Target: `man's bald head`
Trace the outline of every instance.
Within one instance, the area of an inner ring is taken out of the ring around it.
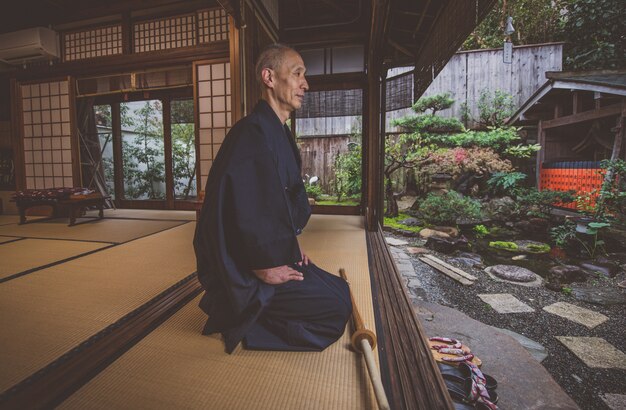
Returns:
[[[276,71],[280,68],[284,61],[284,56],[290,52],[298,53],[293,48],[279,43],[273,43],[264,49],[261,53],[257,61],[255,68],[255,73],[257,81],[259,85],[263,85],[262,75],[262,71],[267,68]]]

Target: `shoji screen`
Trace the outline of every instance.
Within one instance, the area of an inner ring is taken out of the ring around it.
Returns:
[[[210,168],[227,132],[231,126],[231,94],[230,63],[224,62],[222,63],[200,64],[196,65],[197,92],[198,132],[200,171],[198,187],[203,190]]]
[[[22,111],[26,185],[26,189],[40,189],[58,187],[73,187],[71,136],[70,99],[68,88],[68,80],[60,81],[21,85]]]
[[[64,61],[72,61],[82,59],[122,54],[122,25],[116,25],[85,30],[65,33],[63,37],[64,41]]]

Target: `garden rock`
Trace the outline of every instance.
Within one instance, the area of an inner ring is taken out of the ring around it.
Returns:
[[[475,253],[467,252],[459,252],[454,258],[450,259],[451,262],[456,263],[460,265],[482,269],[485,267],[481,256]]]
[[[548,244],[542,242],[527,240],[514,241],[518,245],[519,252],[531,253],[536,254],[542,254],[550,252],[551,248]]]
[[[515,282],[530,282],[536,279],[536,274],[529,270],[525,268],[513,265],[495,265],[490,268],[491,273],[500,278]]]
[[[611,261],[605,258],[598,258],[593,261],[587,261],[580,264],[580,268],[581,267],[589,271],[596,273],[600,273],[608,277],[614,277],[618,273],[619,269],[618,265]]]
[[[626,293],[620,289],[608,288],[599,288],[587,286],[577,286],[572,288],[572,295],[578,300],[589,303],[606,306],[609,305],[621,305],[626,304]]]
[[[546,219],[540,218],[530,218],[530,219],[518,222],[514,224],[515,228],[527,233],[545,233],[549,227],[549,223]]]
[[[432,229],[436,231],[445,233],[449,235],[450,237],[454,237],[455,238],[459,236],[459,231],[457,228],[446,226],[436,226],[432,228]]]
[[[433,229],[427,228],[423,228],[419,233],[420,238],[429,239],[435,237],[444,239],[448,239],[452,237],[447,233]]]
[[[435,236],[432,236],[427,239],[426,246],[438,252],[449,254],[453,252],[458,249],[463,249],[467,247],[468,243],[467,239],[463,235],[458,238],[443,238]]]
[[[512,217],[516,215],[518,211],[518,206],[515,201],[511,197],[505,197],[493,199],[486,203],[483,209],[486,215],[491,219],[495,221],[504,222],[510,221]]]
[[[422,247],[407,247],[406,250],[407,253],[412,255],[416,255],[427,254],[431,252],[430,250]]]
[[[408,226],[423,226],[424,224],[424,222],[416,218],[412,217],[410,217],[398,222],[399,223]]]
[[[555,266],[550,269],[546,279],[549,284],[553,284],[556,289],[557,285],[560,289],[560,285],[573,283],[574,282],[585,282],[587,277],[585,273],[580,267],[573,265],[558,265],[560,266]]]
[[[523,260],[527,259],[527,255],[516,255],[511,258],[511,260],[520,261],[518,260]]]

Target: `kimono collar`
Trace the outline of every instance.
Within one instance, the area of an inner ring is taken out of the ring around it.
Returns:
[[[275,111],[272,108],[265,100],[260,100],[254,108],[254,112],[258,115],[262,128],[269,130],[271,134],[278,135],[284,135],[289,142],[294,153],[298,167],[301,167],[301,159],[299,151],[295,142],[295,139],[286,125],[282,123]]]

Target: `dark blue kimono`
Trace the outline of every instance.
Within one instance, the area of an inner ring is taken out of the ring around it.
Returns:
[[[231,352],[245,338],[246,347],[254,349],[281,350],[322,350],[341,336],[352,309],[347,284],[342,279],[322,270],[311,263],[301,267],[296,265],[302,258],[296,237],[306,225],[311,213],[304,185],[301,178],[301,160],[294,139],[267,102],[261,100],[252,113],[237,123],[228,134],[212,166],[205,190],[205,199],[194,237],[194,247],[197,259],[198,278],[206,291],[199,305],[209,317],[204,329],[203,334],[222,333],[227,351]],[[280,285],[269,285],[258,279],[251,270],[269,268],[287,264],[304,273],[304,281],[290,281]]]

